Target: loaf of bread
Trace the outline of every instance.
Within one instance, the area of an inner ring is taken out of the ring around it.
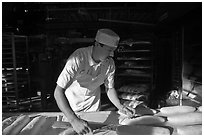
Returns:
[[[34,118],[33,117],[32,121],[29,122],[22,130],[20,134],[23,135],[34,135],[39,134],[39,130],[43,127],[41,126],[46,126],[44,125],[46,121],[46,117],[44,116],[38,116]]]
[[[161,124],[165,122],[166,120],[165,118],[157,116],[145,115],[143,116],[142,116],[134,118],[126,118],[121,121],[119,121],[119,124],[124,125],[144,125],[142,124],[146,125],[150,125]]]
[[[177,127],[177,134],[180,135],[202,135],[202,125],[191,125],[189,126],[183,126]]]
[[[161,114],[164,115],[168,115],[166,116],[171,115],[185,113],[193,112],[197,109],[195,107],[189,106],[172,106],[168,107],[162,107],[160,110]]]
[[[179,124],[179,126],[190,125],[198,124],[202,124],[202,113],[198,112],[193,112],[189,113],[185,113],[173,115],[171,115],[167,117],[167,121],[170,125],[174,125],[178,126]]]
[[[11,116],[13,117],[9,117],[3,120],[2,123],[2,131],[7,127],[13,123],[17,118],[19,116]]]
[[[30,117],[27,115],[22,115],[20,116],[10,125],[6,127],[3,131],[3,135],[16,135],[20,133],[20,132],[23,128],[25,126],[30,122]]]

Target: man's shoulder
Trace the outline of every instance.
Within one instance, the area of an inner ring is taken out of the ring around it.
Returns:
[[[85,57],[85,55],[86,57],[88,53],[89,54],[90,47],[81,47],[83,48],[79,48],[74,51],[73,56],[77,56],[81,58]]]
[[[88,47],[84,47],[78,48],[77,51],[76,49],[74,53],[77,54],[88,54],[91,48],[90,46]]]
[[[114,65],[115,64],[113,58],[112,57],[108,57],[106,60],[106,63],[111,66],[112,65]]]

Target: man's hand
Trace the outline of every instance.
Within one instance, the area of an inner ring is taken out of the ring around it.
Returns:
[[[75,119],[71,122],[70,123],[75,131],[80,135],[91,134],[92,134],[92,129],[89,127],[87,122],[79,118]]]
[[[125,114],[129,117],[133,117],[135,115],[136,111],[134,108],[127,106],[123,106],[121,110],[120,111]]]

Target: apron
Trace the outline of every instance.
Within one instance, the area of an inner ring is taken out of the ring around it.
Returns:
[[[101,92],[100,85],[102,85],[103,84],[106,77],[107,69],[108,65],[103,65],[106,63],[102,63],[101,61],[101,63],[91,66],[88,65],[88,63],[85,67],[85,69],[79,71],[76,76],[74,81],[73,82],[70,86],[70,87],[66,89],[65,94],[68,99],[69,102],[71,107],[72,107],[73,111],[78,112],[82,111],[86,112],[95,111],[99,111],[100,107],[100,98]]]

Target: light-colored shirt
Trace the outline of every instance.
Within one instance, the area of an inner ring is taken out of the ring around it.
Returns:
[[[71,55],[67,61],[65,66],[58,78],[57,83],[61,88],[65,89],[65,94],[68,100],[73,111],[77,112],[82,111],[86,112],[93,111],[98,111],[100,107],[100,96],[101,94],[100,85],[104,84],[107,88],[114,88],[114,80],[115,66],[114,62],[112,58],[108,58],[100,63],[96,63],[92,58],[92,52],[93,46],[89,46],[91,47],[82,48],[78,49]],[[73,81],[71,85],[69,87],[68,84],[69,81]]]

